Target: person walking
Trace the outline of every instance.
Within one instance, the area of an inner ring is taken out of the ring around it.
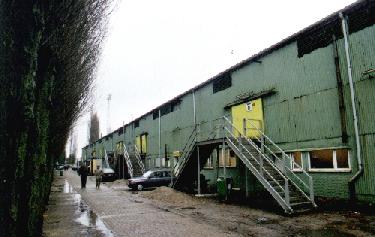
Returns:
[[[86,165],[82,162],[80,168],[78,170],[78,175],[82,176],[81,177],[81,189],[85,188],[86,186],[87,181],[88,169]]]
[[[100,167],[98,164],[96,171],[95,169],[95,174],[94,172],[96,179],[96,188],[98,189],[100,188],[100,184],[102,180],[103,172],[100,168]]]

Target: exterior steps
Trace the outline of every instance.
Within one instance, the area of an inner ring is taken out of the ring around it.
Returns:
[[[256,130],[259,136],[252,139],[247,138],[246,134],[247,124],[246,118],[244,121],[244,132],[238,131],[228,119],[224,117],[225,121],[224,126],[225,136],[227,144],[264,187],[274,198],[277,202],[284,210],[287,214],[309,210],[315,207],[312,182],[312,177],[302,170],[301,174],[297,175],[291,170],[289,165],[294,161],[259,129],[255,126],[250,129]],[[294,163],[293,165],[299,165]]]
[[[128,172],[131,178],[136,177],[142,176],[145,171],[144,165],[140,157],[140,155],[135,145],[134,149],[134,152],[131,154],[130,155],[127,148],[124,144],[123,147],[123,152],[126,163],[127,164]]]
[[[133,154],[129,156],[130,160],[131,164],[132,162],[133,172],[133,176],[131,177],[138,177],[143,175],[144,171],[138,161],[136,156]]]

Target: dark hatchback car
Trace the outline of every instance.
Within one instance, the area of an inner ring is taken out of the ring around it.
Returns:
[[[137,190],[141,191],[145,188],[157,187],[162,186],[168,186],[171,182],[175,180],[175,177],[171,178],[171,171],[169,170],[161,169],[159,170],[150,170],[143,174],[142,176],[133,178],[128,180],[128,184],[129,188],[133,190]]]

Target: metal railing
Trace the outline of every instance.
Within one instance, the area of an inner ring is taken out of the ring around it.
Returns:
[[[104,166],[103,164],[102,167],[102,168],[110,168],[109,164],[108,157],[106,149],[104,149],[104,159],[105,157],[104,161],[105,167]]]
[[[175,184],[178,179],[180,175],[180,173],[184,168],[186,164],[190,157],[196,142],[196,138],[198,133],[198,126],[195,126],[183,148],[181,152],[181,156],[180,156],[178,161],[175,165],[174,163],[173,172],[175,176],[176,178]]]
[[[264,133],[264,132],[255,125],[252,120],[248,119],[244,119],[244,128],[247,129],[247,123],[252,127],[249,128],[256,130],[262,136],[254,138],[261,144],[261,146],[265,148],[265,152],[271,155],[276,159],[283,165],[280,168],[281,172],[290,179],[290,180],[315,206],[314,198],[313,181],[312,177],[297,163],[267,136]],[[298,176],[290,167],[295,167],[300,172]],[[306,191],[308,194],[310,195],[306,195]],[[268,156],[266,157],[270,160]]]
[[[134,151],[137,162],[141,170],[142,174],[146,173],[145,172],[145,167],[142,161],[140,153],[138,148],[137,145],[134,145]]]
[[[129,173],[131,179],[133,176],[133,170],[132,163],[131,163],[129,154],[125,145],[124,143],[123,145],[123,150],[125,161],[127,165],[128,169],[128,173]]]
[[[239,157],[242,161],[252,172],[271,194],[276,200],[284,209],[287,212],[291,212],[290,201],[289,184],[289,180],[262,151],[253,141],[245,136],[230,122],[228,118],[223,117],[224,122],[223,125],[223,135],[226,139],[231,148],[237,149]],[[282,179],[283,183],[272,175],[270,171],[265,168],[265,163],[269,165]],[[255,157],[253,153],[246,147],[249,146],[257,153],[258,157]],[[270,181],[275,182],[275,187],[269,183]],[[277,187],[279,190],[274,189]]]

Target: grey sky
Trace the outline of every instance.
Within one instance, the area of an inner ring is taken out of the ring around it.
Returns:
[[[312,1],[302,0],[265,1],[237,0],[226,1],[216,0],[191,0],[187,1],[169,0],[122,0],[110,20],[109,32],[103,49],[103,53],[98,70],[98,77],[96,81],[95,101],[100,120],[101,131],[105,136],[107,126],[106,122],[107,110],[106,98],[108,94],[112,93],[111,110],[111,124],[112,130],[121,126],[123,122],[127,123],[153,108],[237,63],[297,32],[332,13],[354,2],[353,0],[316,0]],[[84,116],[77,124],[79,155],[81,147],[87,145],[87,126],[88,116]]]

